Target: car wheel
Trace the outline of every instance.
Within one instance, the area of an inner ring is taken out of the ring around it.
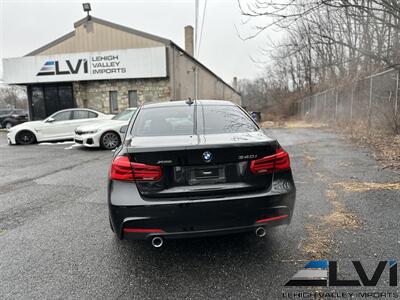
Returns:
[[[111,219],[109,216],[109,220],[110,228],[112,231],[113,233],[114,231],[114,229],[112,225]]]
[[[103,149],[111,150],[116,148],[120,145],[121,141],[119,136],[120,135],[115,132],[112,132],[110,131],[103,134],[100,139],[100,144]]]
[[[9,122],[5,123],[5,125],[3,127],[9,130],[13,125],[11,122]]]
[[[16,140],[17,144],[25,145],[32,144],[36,142],[36,138],[34,134],[30,131],[26,130],[19,132],[16,137]]]

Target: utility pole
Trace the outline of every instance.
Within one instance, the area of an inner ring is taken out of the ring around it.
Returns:
[[[194,47],[193,51],[194,55],[194,57],[197,61],[198,58],[197,56],[198,38],[198,25],[199,5],[199,0],[195,0],[195,30]],[[195,100],[198,100],[198,69],[197,62],[196,62],[194,67],[195,83],[194,81],[195,89]]]

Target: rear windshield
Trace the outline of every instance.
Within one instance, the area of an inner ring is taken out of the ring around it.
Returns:
[[[218,105],[199,105],[197,109],[198,109],[198,121],[197,119],[198,127],[198,133],[210,134],[233,133],[253,132],[258,130],[258,128],[255,124],[240,108],[236,106]]]
[[[141,109],[135,121],[132,131],[134,136],[161,136],[184,135],[189,135],[193,134],[193,115],[194,111],[192,106],[186,105],[188,106],[179,106],[157,107],[153,108],[149,107]]]
[[[113,120],[125,121],[129,120],[136,110],[137,109],[128,109],[116,115],[111,119]]]
[[[162,136],[185,135],[190,135],[194,133],[194,105],[188,106],[147,107],[140,110],[133,126],[132,133],[135,136]],[[219,105],[203,105],[199,104],[197,107],[197,132],[201,134],[238,133],[257,131],[258,127],[254,123],[241,109],[235,106]]]

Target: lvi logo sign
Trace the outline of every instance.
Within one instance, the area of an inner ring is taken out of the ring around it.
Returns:
[[[288,287],[293,286],[321,286],[340,287],[347,286],[345,287],[356,286],[376,286],[386,268],[389,275],[389,287],[397,286],[397,261],[395,260],[379,261],[379,262],[373,274],[367,275],[365,270],[360,261],[352,261],[353,266],[358,277],[358,279],[338,279],[338,272],[337,261],[320,260],[316,261],[310,261],[305,265],[303,270],[299,271],[284,285]]]
[[[70,60],[66,60],[65,62],[67,67],[64,71],[60,69],[59,61],[55,60],[47,61],[45,63],[37,74],[37,76],[59,75],[64,75],[77,74],[82,70],[83,73],[88,73],[88,63],[87,59],[78,59],[75,65]]]

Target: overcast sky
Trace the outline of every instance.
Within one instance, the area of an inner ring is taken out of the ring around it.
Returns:
[[[81,3],[87,1],[76,1],[0,0],[0,58],[9,57],[19,57],[73,30],[73,23],[85,16]],[[235,26],[240,30],[242,35],[251,34],[251,27],[241,25],[241,17],[239,8],[236,0],[208,0],[207,5],[199,58],[203,63],[229,83],[235,75],[239,78],[255,78],[262,70],[262,66],[254,64],[249,57],[260,59],[260,48],[265,45],[267,32],[252,40],[242,41],[237,35]],[[92,15],[112,22],[154,34],[170,39],[184,47],[184,26],[188,24],[194,25],[194,0],[144,0],[116,1],[92,0]],[[200,16],[201,18],[204,0],[200,0]],[[2,75],[0,66],[0,79]]]

